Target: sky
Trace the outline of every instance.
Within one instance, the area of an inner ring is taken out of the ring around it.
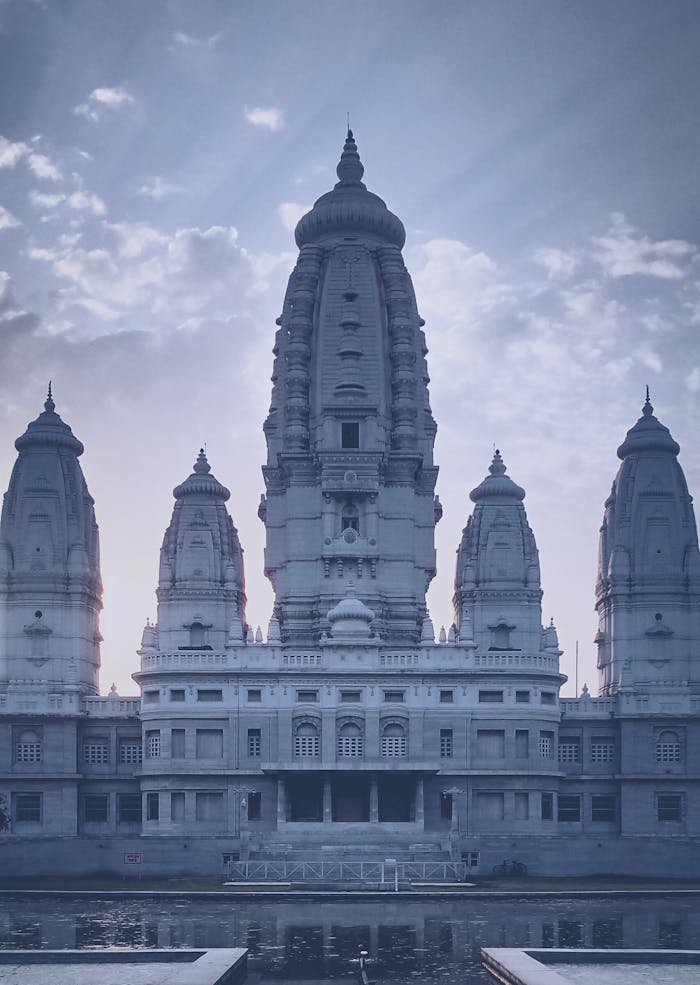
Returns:
[[[467,493],[483,479],[497,445],[513,479],[527,490],[525,505],[541,556],[544,619],[558,626],[567,694],[574,694],[576,641],[579,646],[578,686],[596,691],[594,587],[602,507],[619,464],[616,449],[639,416],[647,383],[657,415],[677,439],[691,494],[700,492],[700,221],[698,121],[700,6],[695,0],[351,0],[0,0],[0,488],[7,489],[17,437],[41,410],[50,378],[58,411],[86,447],[81,460],[100,524],[104,587],[102,692],[138,693],[131,676],[146,616],[154,620],[159,547],[172,510],[172,488],[187,476],[204,443],[214,475],[232,490],[229,506],[245,552],[249,622],[267,627],[273,595],[262,573],[264,529],[257,517],[275,323],[296,253],[292,231],[299,216],[333,185],[349,112],[368,183],[407,226],[405,256],[426,326],[443,518],[437,528],[438,572],[428,599],[435,628],[451,622],[455,552],[471,506]]]

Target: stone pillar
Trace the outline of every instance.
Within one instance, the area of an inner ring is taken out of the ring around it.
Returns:
[[[286,796],[284,778],[279,778],[277,782],[277,825],[278,827],[286,822]]]
[[[415,802],[415,820],[424,831],[425,825],[424,798],[424,784],[423,777],[419,776],[416,781]]]
[[[369,813],[370,823],[378,823],[378,782],[376,774],[371,774],[370,779]]]
[[[323,777],[323,822],[328,823],[332,822],[332,795],[331,776],[327,772]]]

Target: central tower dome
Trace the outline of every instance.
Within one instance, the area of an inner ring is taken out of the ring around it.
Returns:
[[[275,589],[275,611],[284,640],[313,646],[329,628],[328,613],[345,597],[348,578],[355,582],[358,597],[375,613],[371,632],[394,644],[417,642],[425,612],[425,593],[435,571],[434,527],[440,511],[434,493],[437,472],[432,457],[436,426],[429,406],[425,339],[412,285],[401,254],[405,236],[403,224],[362,181],[364,170],[350,130],[337,168],[338,182],[299,222],[295,234],[300,253],[288,286],[275,343],[272,400],[265,427],[268,455],[263,471],[267,490],[259,511],[267,529],[266,572]]]

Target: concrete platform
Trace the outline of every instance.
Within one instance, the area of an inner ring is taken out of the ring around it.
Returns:
[[[48,981],[53,985],[118,985],[236,985],[245,979],[247,967],[247,952],[243,949],[218,948],[197,950],[164,949],[156,950],[117,950],[110,949],[82,951],[73,950],[49,951],[27,950],[0,951],[0,978],[4,985],[43,985]]]
[[[678,951],[662,949],[645,950],[625,949],[566,949],[560,948],[544,949],[482,948],[481,953],[483,967],[502,985],[627,985],[632,981],[641,985],[695,985],[700,979],[700,951]]]

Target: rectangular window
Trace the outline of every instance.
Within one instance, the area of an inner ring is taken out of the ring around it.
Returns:
[[[146,758],[156,758],[160,757],[160,730],[147,730],[145,734]]]
[[[514,797],[514,810],[515,818],[519,820],[527,820],[529,817],[529,796],[527,792],[516,791]]]
[[[261,689],[247,689],[247,701],[250,703],[260,703],[262,700],[262,693]]]
[[[158,690],[149,690],[143,692],[143,704],[149,704],[158,703],[160,695]]]
[[[362,692],[359,690],[342,690],[340,694],[340,700],[344,703],[361,703],[362,697]]]
[[[556,694],[553,692],[542,692],[540,698],[541,696],[541,705],[554,705],[556,702]]]
[[[407,754],[407,741],[405,735],[383,735],[381,738],[380,749],[381,747],[381,756],[390,758],[397,757],[405,757]]]
[[[298,690],[296,694],[296,701],[302,703],[313,703],[318,702],[318,690]]]
[[[554,738],[554,733],[547,731],[540,731],[539,747],[540,757],[542,758],[549,759],[553,758]]]
[[[505,734],[503,730],[485,730],[479,729],[477,732],[477,756],[488,759],[499,759],[504,758],[505,752]]]
[[[384,703],[403,703],[405,699],[405,692],[402,690],[385,690],[383,696]]]
[[[440,703],[453,703],[454,699],[453,690],[440,690]]]
[[[526,690],[516,690],[515,695],[515,699],[516,703],[530,703],[530,692]]]
[[[109,763],[109,745],[107,739],[91,739],[83,741],[83,760],[86,765],[103,765]]]
[[[541,793],[541,816],[542,820],[553,820],[553,794],[549,792]]]
[[[579,795],[558,795],[558,822],[579,822],[581,819],[581,799]]]
[[[143,750],[141,741],[131,740],[120,740],[119,745],[119,762],[123,765],[136,765],[141,764]]]
[[[185,743],[186,739],[185,729],[171,729],[171,758],[176,759],[184,759],[186,755]]]
[[[303,758],[316,758],[320,756],[320,737],[316,734],[307,734],[301,733],[294,736],[294,753],[296,757]]]
[[[215,759],[223,757],[223,730],[217,729],[196,729],[196,757],[202,759]]]
[[[248,820],[260,820],[261,816],[261,792],[257,791],[250,791],[248,794]]]
[[[440,792],[440,817],[445,820],[452,820],[453,802],[453,797],[451,793],[447,792]]]
[[[678,793],[660,794],[656,794],[657,810],[657,820],[660,822],[675,822],[677,823],[682,821],[682,795]]]
[[[479,866],[480,858],[480,853],[477,851],[473,852],[466,852],[462,854],[462,859],[465,864],[468,868],[476,868]]]
[[[577,737],[569,737],[565,736],[560,738],[558,748],[558,760],[561,763],[578,764],[581,762],[581,750],[580,739]]]
[[[614,762],[615,756],[615,739],[611,737],[592,737],[591,742],[591,763],[609,764]]]
[[[358,449],[360,446],[360,431],[359,422],[341,422],[341,447],[344,449]]]
[[[185,793],[181,791],[171,792],[171,821],[182,822],[185,818]]]
[[[146,819],[149,821],[157,821],[159,818],[159,794],[155,792],[150,792],[146,794]]]
[[[202,702],[221,702],[223,699],[223,694],[221,689],[197,689],[197,701]]]
[[[515,730],[515,754],[516,758],[528,758],[529,754],[529,734],[528,730]]]
[[[108,819],[108,806],[109,798],[107,794],[94,794],[92,795],[85,795],[83,803],[83,817],[85,822],[92,823],[105,823]]]
[[[600,794],[593,794],[591,801],[591,820],[594,822],[614,822],[616,811],[616,799],[614,795]]]
[[[480,703],[503,703],[503,691],[489,690],[479,690],[478,699]]]
[[[440,729],[440,758],[451,758],[453,755],[453,729]]]
[[[200,821],[215,822],[224,820],[224,797],[223,792],[197,792],[195,804],[196,808],[196,819]]]
[[[170,689],[169,695],[172,702],[185,702],[185,689]]]
[[[504,796],[502,792],[490,792],[476,791],[476,812],[478,817],[484,821],[498,821],[503,819],[504,815]]]
[[[259,758],[261,755],[261,728],[248,729],[247,735],[248,739],[248,756],[252,758]]]
[[[40,741],[18,741],[15,746],[15,761],[18,763],[40,763],[42,760],[42,745]]]
[[[352,734],[339,734],[337,738],[337,756],[340,758],[361,758],[363,755],[363,736]]]
[[[18,793],[14,795],[14,820],[17,822],[41,822],[42,795],[39,793]]]
[[[131,823],[140,822],[142,817],[142,803],[140,794],[118,794],[118,819],[119,823]]]
[[[681,746],[679,741],[658,741],[656,747],[656,762],[661,763],[679,763],[681,760]]]

